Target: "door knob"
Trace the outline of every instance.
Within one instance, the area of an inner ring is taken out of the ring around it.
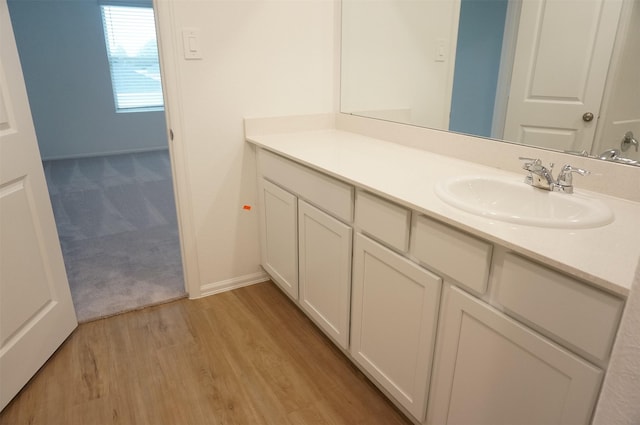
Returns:
[[[582,117],[583,121],[588,122],[592,121],[594,117],[594,114],[590,112],[585,112]]]

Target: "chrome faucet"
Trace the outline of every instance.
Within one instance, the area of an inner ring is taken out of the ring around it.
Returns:
[[[519,159],[526,161],[523,165],[523,169],[527,170],[529,173],[525,178],[525,183],[534,187],[550,191],[569,193],[573,193],[572,173],[577,173],[583,176],[591,173],[586,170],[574,167],[568,164],[564,165],[561,169],[556,181],[553,177],[552,172],[554,164],[550,163],[549,168],[543,166],[540,159],[520,157]]]
[[[529,172],[525,179],[525,183],[546,190],[551,190],[552,185],[555,183],[552,175],[553,163],[550,164],[549,168],[544,167],[540,159],[520,157],[520,160],[528,161],[523,164],[523,168]]]

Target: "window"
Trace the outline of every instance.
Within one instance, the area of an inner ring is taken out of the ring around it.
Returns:
[[[110,65],[110,69],[115,102],[117,112],[125,112],[159,110],[163,110],[163,101],[153,9],[149,7],[110,5],[101,5],[108,60]]]

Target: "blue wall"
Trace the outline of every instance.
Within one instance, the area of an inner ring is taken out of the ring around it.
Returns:
[[[491,131],[500,59],[508,0],[462,0],[461,6],[450,120],[450,130],[462,133],[490,137]]]
[[[41,154],[44,159],[72,157],[125,152],[167,147],[164,112],[116,113],[107,58],[100,10],[97,0],[9,0],[8,4],[21,62]]]

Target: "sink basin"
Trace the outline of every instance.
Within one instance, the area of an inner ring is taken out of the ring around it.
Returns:
[[[551,192],[532,187],[520,181],[484,176],[461,176],[441,181],[436,186],[436,194],[445,202],[455,207],[474,214],[498,220],[533,226],[559,228],[590,228],[602,226],[611,223],[614,217],[610,208],[600,201],[577,194],[570,194]]]

